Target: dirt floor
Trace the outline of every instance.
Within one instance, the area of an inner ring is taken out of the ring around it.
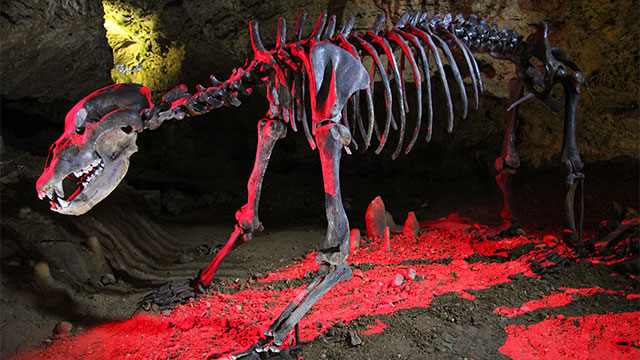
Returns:
[[[336,286],[323,297],[300,323],[302,347],[293,353],[295,359],[599,359],[607,357],[637,360],[640,356],[640,293],[637,256],[630,263],[596,254],[553,272],[537,275],[531,271],[531,261],[553,251],[569,254],[560,242],[563,193],[557,172],[533,173],[521,172],[514,185],[525,235],[503,238],[495,236],[499,229],[500,196],[492,179],[460,178],[440,182],[430,179],[428,189],[420,179],[380,178],[354,173],[343,179],[343,194],[352,226],[365,233],[364,214],[368,203],[379,194],[399,225],[412,210],[424,224],[417,239],[393,235],[388,252],[383,239],[365,239],[349,258],[355,277]],[[116,282],[128,291],[96,293],[85,296],[96,314],[109,314],[83,320],[64,311],[65,300],[45,299],[56,306],[44,306],[24,283],[34,282],[31,274],[16,277],[3,254],[2,305],[3,359],[175,359],[220,358],[250,346],[312,277],[315,269],[314,253],[325,234],[324,211],[320,180],[293,176],[293,180],[277,173],[265,181],[260,217],[267,230],[232,253],[224,261],[208,293],[172,310],[144,312],[136,305],[150,289]],[[181,252],[196,269],[213,256],[202,249],[219,249],[233,228],[233,213],[238,201],[232,195],[230,200],[206,210],[201,209],[176,216],[163,215],[155,220],[185,249]],[[638,209],[638,169],[635,160],[588,168],[585,221],[587,237],[596,234],[599,221],[612,218],[611,202]],[[637,244],[637,229],[632,239]]]

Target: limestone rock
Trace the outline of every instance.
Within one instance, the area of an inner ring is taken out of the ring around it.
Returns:
[[[420,227],[418,221],[414,212],[409,212],[408,215],[407,219],[405,222],[403,230],[403,236],[409,238],[417,238]]]
[[[350,232],[350,250],[352,250],[356,249],[360,246],[361,238],[360,230],[358,229],[352,229]]]
[[[383,236],[385,227],[387,226],[385,206],[380,196],[377,196],[370,204],[367,210],[365,217],[367,232],[367,236],[372,239]]]
[[[39,102],[52,102],[62,99],[66,101],[76,101],[96,90],[111,83],[109,73],[113,65],[112,52],[107,43],[105,36],[103,4],[100,0],[40,1],[32,0],[3,1],[0,22],[0,38],[2,38],[2,56],[0,56],[0,69],[2,80],[0,91],[3,98],[13,100],[25,98],[35,99]]]

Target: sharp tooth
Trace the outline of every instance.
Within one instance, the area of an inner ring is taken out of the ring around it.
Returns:
[[[70,203],[70,202],[65,200],[61,198],[59,198],[58,201],[61,207],[64,208],[68,207]]]
[[[78,178],[82,176],[83,175],[82,171],[74,171],[73,174]]]
[[[56,184],[54,188],[55,194],[59,196],[57,197],[63,198],[64,196],[64,192],[62,184],[62,182],[61,182],[57,184]]]

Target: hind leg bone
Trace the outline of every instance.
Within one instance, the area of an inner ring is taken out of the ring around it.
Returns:
[[[495,167],[498,172],[495,178],[503,196],[503,208],[501,215],[506,232],[511,232],[515,230],[519,227],[514,209],[512,196],[511,179],[516,172],[520,162],[515,146],[517,127],[517,106],[508,111],[508,118],[507,127],[501,153],[495,162]],[[515,78],[510,80],[509,85],[510,92],[509,101],[511,104],[521,98],[523,91],[523,82],[519,79]]]

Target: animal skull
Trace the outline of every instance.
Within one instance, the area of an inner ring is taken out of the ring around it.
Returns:
[[[130,156],[138,150],[136,143],[137,133],[143,130],[144,125],[139,114],[151,106],[150,93],[147,88],[137,84],[117,84],[106,87],[91,94],[76,104],[66,115],[64,133],[51,147],[45,169],[35,185],[40,199],[50,198],[51,210],[68,215],[82,215],[112,192],[124,177],[128,169]]]

